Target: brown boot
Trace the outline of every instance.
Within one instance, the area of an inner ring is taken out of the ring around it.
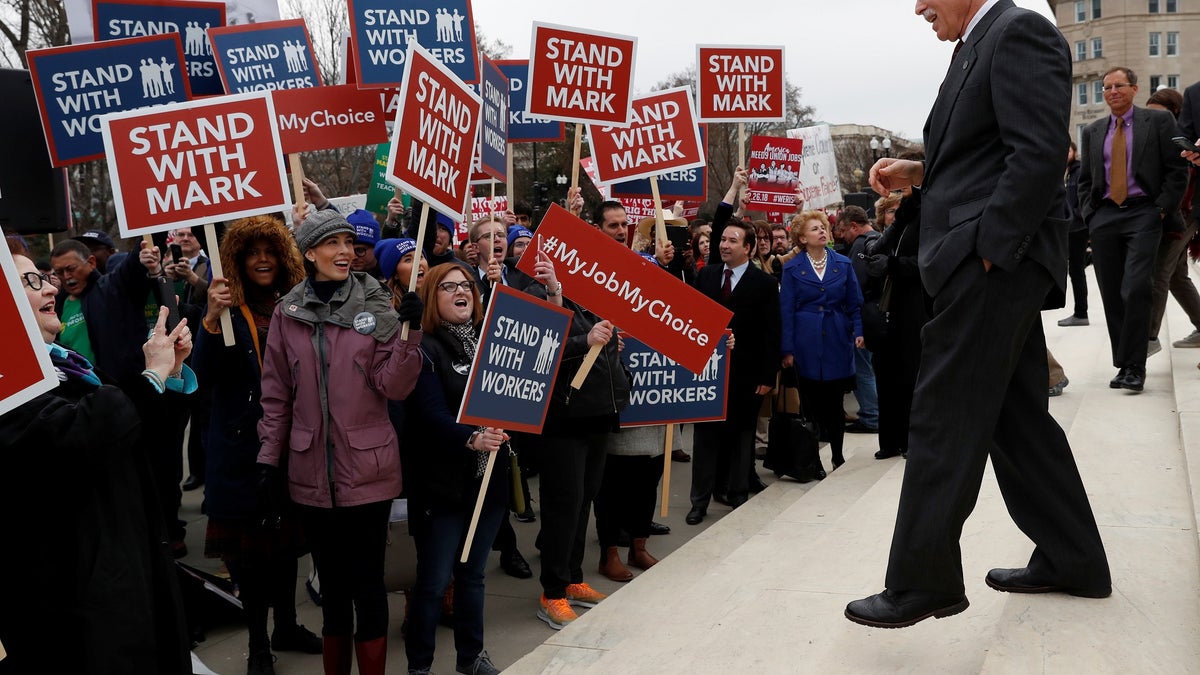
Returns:
[[[354,645],[358,666],[358,675],[384,675],[386,662],[387,648],[387,636],[382,636],[371,640],[363,641],[355,641]]]
[[[352,662],[352,637],[348,636],[323,636],[323,663],[325,675],[350,675]]]
[[[647,537],[632,538],[627,561],[629,565],[642,570],[647,570],[659,562],[656,558],[651,555],[646,549]]]
[[[612,581],[621,582],[628,582],[633,578],[633,574],[629,571],[621,561],[618,548],[615,545],[604,549],[599,565],[599,573]]]

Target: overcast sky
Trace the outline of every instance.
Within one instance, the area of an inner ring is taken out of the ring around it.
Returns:
[[[951,57],[952,44],[939,42],[927,23],[913,13],[913,0],[795,0],[791,2],[734,2],[711,0],[598,0],[591,3],[538,0],[475,0],[472,4],[476,22],[489,38],[501,38],[513,47],[512,58],[529,58],[531,21],[540,21],[635,36],[639,41],[634,85],[639,93],[648,93],[658,81],[695,63],[695,44],[784,45],[788,78],[802,88],[802,104],[815,106],[818,120],[832,124],[873,124],[909,138],[919,138],[930,106]],[[1016,5],[1034,9],[1053,20],[1047,0],[1015,0]],[[590,6],[594,10],[581,14],[580,6]]]

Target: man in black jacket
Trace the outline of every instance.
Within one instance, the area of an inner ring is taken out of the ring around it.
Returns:
[[[1076,144],[1072,141],[1068,152],[1066,176],[1066,204],[1070,214],[1071,221],[1068,236],[1068,271],[1074,299],[1074,310],[1072,315],[1056,322],[1060,326],[1065,327],[1089,325],[1088,312],[1088,291],[1085,270],[1087,265],[1088,231],[1079,208],[1079,179],[1081,167]]]

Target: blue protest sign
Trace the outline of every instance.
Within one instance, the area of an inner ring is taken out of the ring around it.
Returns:
[[[225,93],[205,33],[207,29],[225,26],[226,3],[195,0],[92,0],[96,41],[172,33],[178,33],[182,42],[192,96],[219,95]]]
[[[504,60],[495,62],[509,82],[510,94],[509,123],[509,132],[508,139],[510,143],[539,142],[557,142],[565,139],[565,123],[532,116],[526,110],[527,100],[526,89],[530,61],[526,60]]]
[[[26,53],[52,164],[57,167],[99,159],[104,156],[101,117],[105,114],[161,104],[187,101],[190,97],[179,34],[168,34],[33,50]]]
[[[723,420],[726,416],[729,353],[726,339],[718,340],[717,348],[699,373],[694,373],[628,334],[622,333],[623,344],[622,357],[633,379],[628,405],[620,413],[620,425],[626,427]]]
[[[407,45],[410,40],[415,40],[466,84],[479,82],[479,73],[474,22],[469,0],[348,0],[355,53],[354,63],[359,88],[398,87],[403,78]]]
[[[552,395],[555,380],[572,318],[572,312],[502,285],[496,285],[480,334],[479,342],[468,385],[458,416],[460,423],[536,433],[541,432]]]
[[[499,182],[506,182],[507,172],[508,138],[510,97],[508,80],[494,62],[483,58],[483,67],[481,93],[483,102],[480,147],[481,169]]]
[[[707,201],[707,170],[705,166],[689,169],[670,172],[657,176],[660,198],[666,200],[678,200]],[[615,197],[643,198],[653,196],[649,178],[632,180],[611,184],[611,194]],[[707,157],[707,124],[699,124],[700,141]]]
[[[214,28],[207,31],[226,93],[246,93],[251,91],[307,88],[322,86],[322,81],[309,35],[303,18],[280,21]]]

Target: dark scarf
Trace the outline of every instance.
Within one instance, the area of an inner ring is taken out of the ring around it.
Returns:
[[[459,341],[468,359],[473,361],[478,347],[478,339],[474,326],[471,321],[455,324],[442,320],[440,324],[442,328]],[[485,472],[489,453],[476,451],[476,478],[482,477]]]

